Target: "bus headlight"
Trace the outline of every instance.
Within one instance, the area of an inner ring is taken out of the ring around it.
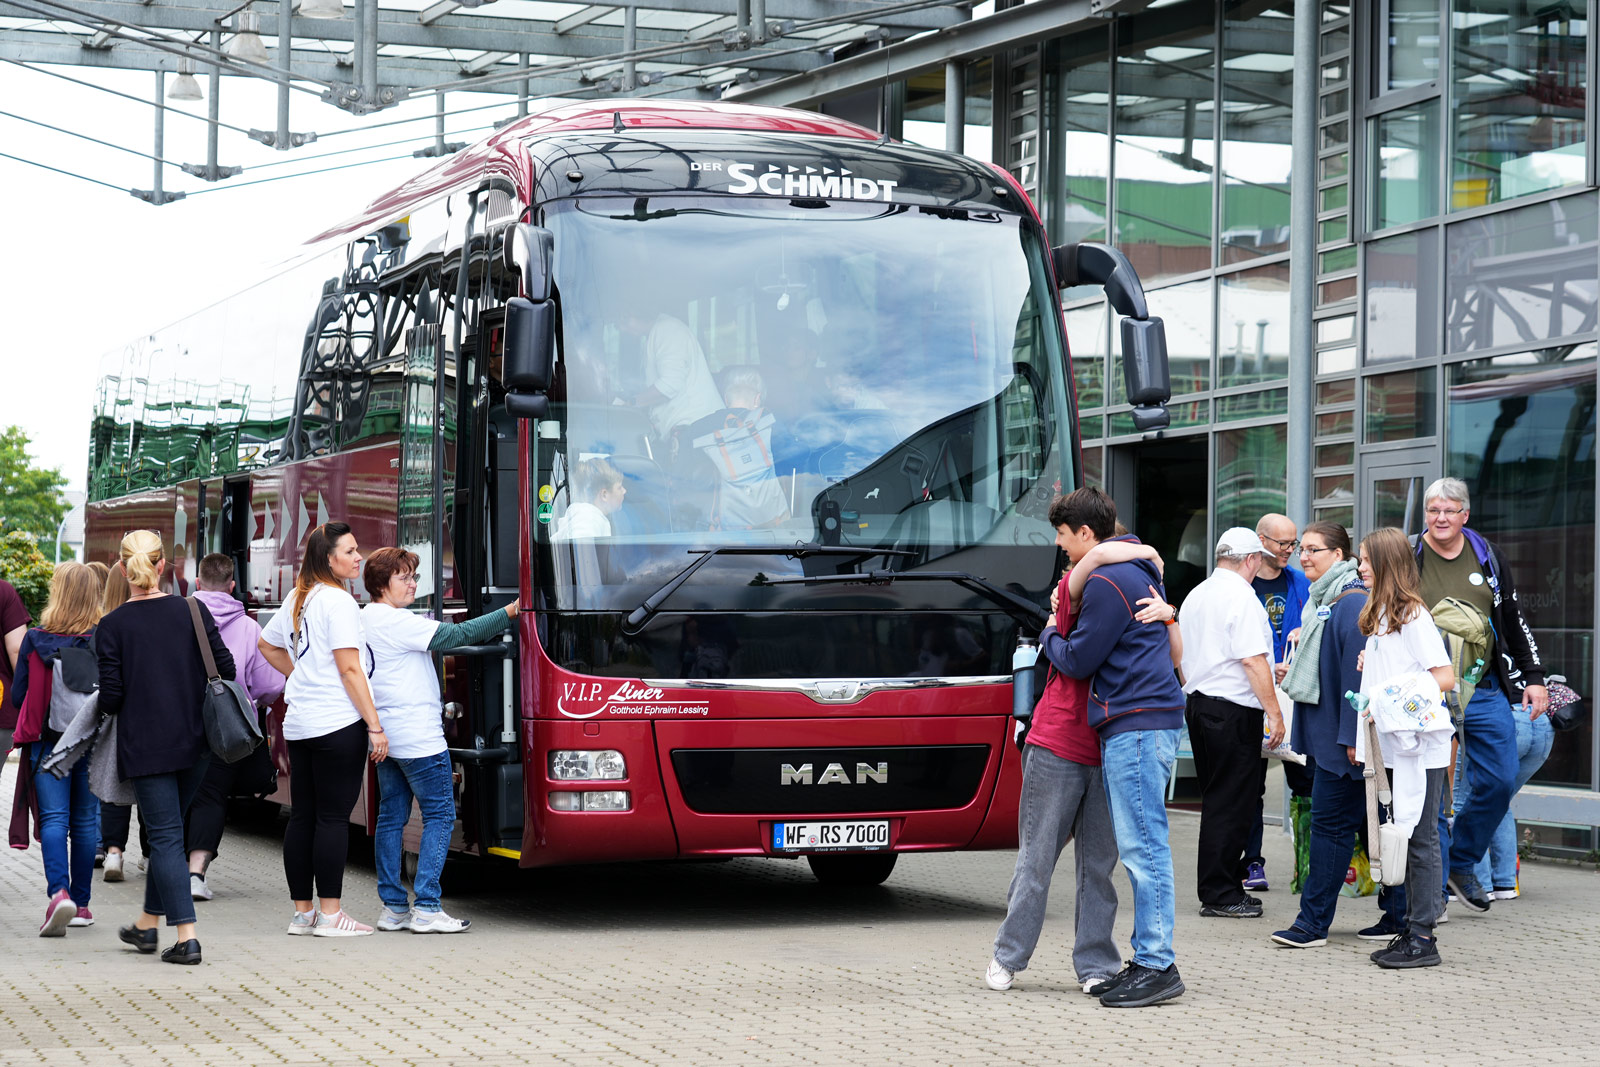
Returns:
[[[626,765],[623,755],[615,750],[552,750],[549,754],[549,775],[552,780],[569,781],[600,780],[618,780],[626,778]]]
[[[627,791],[589,791],[585,792],[559,791],[549,793],[548,800],[552,810],[566,812],[620,812],[629,810],[631,806],[631,794]]]

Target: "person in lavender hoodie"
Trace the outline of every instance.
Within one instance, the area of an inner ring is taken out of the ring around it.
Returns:
[[[260,708],[279,698],[287,680],[258,650],[261,627],[246,614],[244,603],[234,597],[234,561],[227,555],[215,553],[205,556],[198,565],[196,598],[210,611],[223,640],[234,657],[237,679]],[[186,815],[185,842],[189,859],[191,897],[197,901],[211,900],[214,894],[207,881],[208,868],[217,855],[224,829],[226,802],[239,773],[249,760],[230,764],[214,759]]]

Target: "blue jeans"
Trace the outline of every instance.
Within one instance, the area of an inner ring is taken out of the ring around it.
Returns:
[[[455,817],[452,766],[447,751],[434,755],[409,759],[391,757],[377,764],[380,797],[375,839],[375,861],[380,899],[391,912],[404,913],[411,907],[400,877],[403,831],[411,815],[413,796],[421,813],[423,825],[414,884],[416,911],[433,912],[441,911],[440,877],[447,855]]]
[[[194,766],[178,771],[132,778],[141,820],[148,829],[150,848],[143,909],[147,914],[165,916],[168,927],[195,922],[194,902],[191,894],[187,853],[184,847],[184,815],[206,776],[211,757],[208,751]]]
[[[1133,730],[1105,737],[1102,743],[1102,775],[1121,861],[1128,875],[1135,901],[1132,946],[1134,963],[1162,971],[1176,962],[1172,942],[1175,923],[1174,878],[1165,797],[1175,758],[1180,730]]]
[[[1441,848],[1447,859],[1446,872],[1470,873],[1487,852],[1490,840],[1508,812],[1518,770],[1517,747],[1513,708],[1492,676],[1480,683],[1466,708],[1462,737],[1463,775],[1473,783],[1470,792],[1464,790],[1454,798],[1454,824],[1447,823],[1442,805],[1438,822]]]
[[[1543,765],[1552,748],[1554,732],[1547,715],[1532,720],[1530,712],[1519,705],[1512,708],[1515,732],[1518,767],[1512,791],[1514,796]],[[1509,809],[1492,836],[1488,853],[1478,863],[1474,873],[1483,888],[1509,889],[1516,886],[1518,847],[1516,820]],[[1457,793],[1464,800],[1470,794],[1472,785],[1470,776],[1463,774]]]
[[[1317,765],[1313,781],[1308,875],[1302,889],[1299,913],[1293,925],[1320,938],[1327,936],[1333,920],[1339,895],[1349,869],[1357,836],[1366,819],[1365,780],[1332,774]]]
[[[53,750],[53,742],[40,741],[30,744],[28,755],[32,767],[34,788],[39,808],[39,830],[48,897],[66,889],[74,903],[81,908],[87,906],[90,900],[95,855],[99,838],[99,802],[90,791],[88,783],[88,757],[80,758],[66,778],[60,778],[39,769],[41,763]]]

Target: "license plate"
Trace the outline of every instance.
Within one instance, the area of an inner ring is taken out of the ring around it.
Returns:
[[[773,850],[777,852],[828,852],[886,850],[889,846],[889,820],[839,820],[835,821],[780,822],[773,823]]]

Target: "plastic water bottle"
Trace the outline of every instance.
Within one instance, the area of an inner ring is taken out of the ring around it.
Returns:
[[[1035,704],[1034,681],[1034,670],[1040,650],[1037,639],[1029,636],[1020,636],[1013,654],[1013,717],[1020,720],[1031,719]]]

